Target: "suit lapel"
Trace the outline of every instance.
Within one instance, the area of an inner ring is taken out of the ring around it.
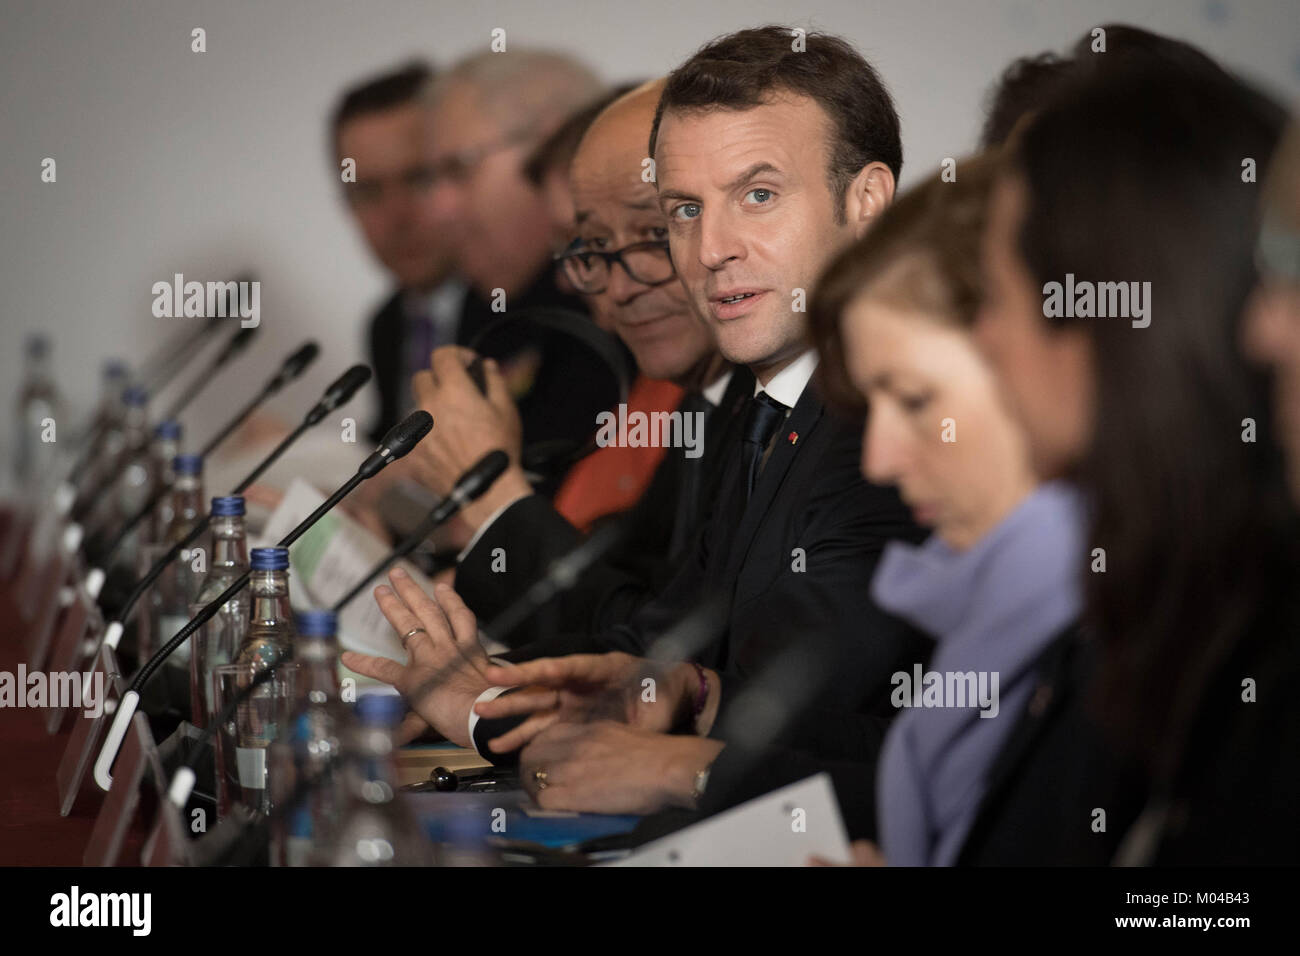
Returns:
[[[1024,712],[1017,716],[1011,731],[988,770],[983,795],[963,848],[963,853],[973,844],[973,836],[985,827],[991,814],[996,815],[1004,796],[1004,789],[1014,781],[1024,759],[1052,724],[1055,717],[1065,704],[1066,696],[1071,692],[1069,667],[1076,626],[1072,625],[1053,640],[1034,665],[1037,678]]]
[[[752,496],[745,507],[729,548],[728,571],[733,575],[738,573],[756,533],[778,493],[795,458],[806,445],[823,413],[824,407],[810,383],[804,390],[786,422],[779,428],[769,457],[760,474]]]

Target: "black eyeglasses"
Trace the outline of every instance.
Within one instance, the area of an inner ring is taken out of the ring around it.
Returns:
[[[654,240],[631,244],[613,252],[586,249],[580,245],[581,240],[577,240],[554,258],[578,292],[589,295],[601,293],[606,289],[613,264],[618,262],[633,281],[654,287],[675,277],[675,269],[671,260],[668,240]]]

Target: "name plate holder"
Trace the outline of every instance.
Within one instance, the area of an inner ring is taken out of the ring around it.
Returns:
[[[83,865],[104,867],[116,865],[128,832],[141,807],[146,778],[152,776],[155,797],[160,801],[165,780],[156,744],[145,715],[137,712],[133,717],[115,764],[112,785],[101,806],[83,857]]]
[[[91,789],[97,796],[100,790],[92,783],[86,788],[87,776],[97,754],[106,729],[106,722],[110,721],[125,690],[125,683],[113,648],[105,645],[100,648],[90,679],[94,680],[97,673],[101,675],[106,696],[101,713],[95,717],[87,717],[79,714],[74,721],[68,743],[56,773],[56,782],[61,816],[69,816],[83,789]]]
[[[170,800],[163,797],[160,802],[152,830],[142,850],[141,861],[144,866],[151,867],[182,866],[192,865],[190,840],[184,829],[181,812]]]
[[[78,588],[76,598],[62,618],[50,657],[50,670],[55,673],[66,673],[80,670],[94,659],[94,653],[104,632],[104,621],[96,603],[83,588]],[[73,707],[64,708],[51,706],[46,717],[46,729],[51,734],[56,734],[62,729],[69,713],[77,710]]]

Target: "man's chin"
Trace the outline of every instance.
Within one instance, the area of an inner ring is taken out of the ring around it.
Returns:
[[[766,329],[756,317],[747,316],[719,326],[715,325],[719,350],[729,362],[739,365],[755,365],[768,357],[772,350],[769,344]]]

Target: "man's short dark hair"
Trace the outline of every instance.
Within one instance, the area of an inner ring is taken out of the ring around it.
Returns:
[[[361,116],[382,112],[419,101],[422,92],[434,75],[430,65],[420,60],[413,60],[395,70],[369,78],[347,89],[339,100],[332,114],[330,128],[331,143],[337,153],[339,132],[346,123]]]
[[[839,222],[844,222],[847,187],[862,168],[872,162],[883,162],[898,180],[901,171],[902,149],[898,116],[890,94],[874,68],[844,39],[828,34],[808,31],[799,44],[797,31],[776,24],[736,32],[711,41],[669,75],[652,124],[649,148],[653,157],[662,116],[669,111],[747,110],[767,103],[774,94],[789,93],[811,97],[826,111],[834,128],[828,173]]]

